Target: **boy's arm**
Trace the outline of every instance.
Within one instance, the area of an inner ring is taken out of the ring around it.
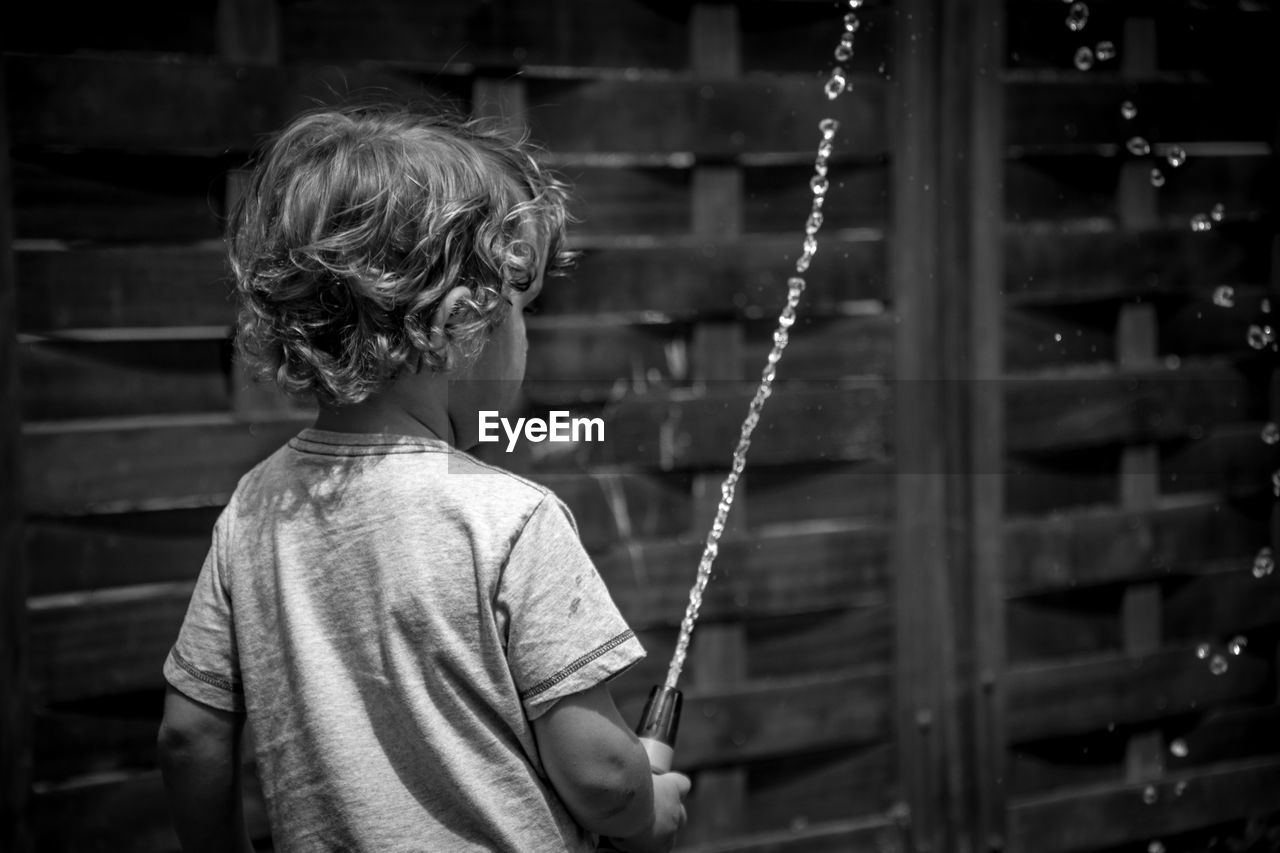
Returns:
[[[244,821],[241,795],[239,746],[243,728],[244,715],[220,710],[194,701],[170,686],[166,694],[164,716],[158,735],[158,758],[176,831],[185,853],[237,851],[244,853],[253,850]]]
[[[562,698],[532,722],[542,761],[554,788],[580,825],[592,832],[622,841],[624,849],[639,851],[668,851],[685,817],[682,799],[689,789],[689,779],[678,773],[654,775],[639,739],[622,720],[606,684],[602,683],[588,689]]]

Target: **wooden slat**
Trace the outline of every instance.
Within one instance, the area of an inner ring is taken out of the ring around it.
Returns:
[[[1150,805],[1144,801],[1145,784],[1110,784],[1051,794],[1013,804],[1010,810],[1010,850],[1052,853],[1087,850],[1175,835],[1204,826],[1226,822],[1274,809],[1276,790],[1280,790],[1280,761],[1270,759],[1220,766],[1190,775],[1170,775],[1153,784],[1158,799]],[[1185,787],[1180,795],[1177,790],[1183,782]]]
[[[1110,508],[1009,521],[1005,527],[1006,585],[1012,596],[1182,574],[1201,574],[1235,564],[1244,572],[1267,535],[1265,521],[1233,510],[1229,504],[1203,500],[1185,505],[1126,512]]]
[[[747,674],[754,679],[795,674],[798,662],[802,661],[806,672],[819,672],[852,667],[887,666],[891,664],[893,651],[891,614],[887,605],[878,605],[819,613],[808,613],[798,616],[768,619],[756,618],[746,625],[746,652]]]
[[[1262,756],[1280,754],[1280,707],[1273,704],[1265,707],[1224,709],[1210,712],[1189,731],[1178,733],[1186,748],[1185,755],[1171,753],[1167,760],[1172,770],[1185,770],[1232,760],[1245,760]]]
[[[1214,676],[1207,660],[1197,659],[1194,646],[1184,646],[1142,656],[1117,655],[1076,662],[1013,668],[1008,675],[1010,739],[1016,742],[1097,731],[1111,724],[1119,725],[1149,722],[1222,703],[1258,697],[1269,688],[1270,667],[1265,661],[1248,657],[1234,657],[1225,673]]]
[[[241,474],[282,445],[308,422],[305,417],[263,422],[240,421],[224,416],[209,415],[180,418],[107,421],[97,428],[90,422],[72,427],[26,427],[22,450],[39,477],[26,480],[25,502],[31,514],[69,514],[218,504],[226,502]]]
[[[1120,168],[1127,161],[1120,157],[1100,157],[1092,152],[1085,154],[1026,156],[1006,161],[1006,196],[1011,221],[1019,224],[1115,217]],[[1194,213],[1207,211],[1220,202],[1234,219],[1263,215],[1271,208],[1267,189],[1275,168],[1268,156],[1242,148],[1239,153],[1226,156],[1216,154],[1192,155],[1176,172],[1166,167],[1166,180],[1152,206],[1161,222],[1176,216],[1180,222],[1187,222]],[[1140,162],[1144,176],[1148,176],[1152,163]]]
[[[13,145],[20,147],[74,147],[215,154],[230,150],[247,151],[265,134],[276,130],[295,114],[323,102],[343,99],[348,93],[379,92],[387,96],[465,101],[465,78],[438,71],[424,73],[373,66],[241,66],[196,59],[159,63],[143,59],[8,55],[6,59],[10,104],[15,126]],[[125,102],[115,96],[122,91],[131,93]]]
[[[29,642],[25,606],[28,589],[28,571],[22,550],[24,505],[21,487],[24,463],[21,451],[21,396],[17,366],[16,325],[16,283],[12,249],[13,229],[12,186],[9,164],[9,122],[5,92],[8,74],[0,66],[0,697],[0,805],[0,847],[20,853],[31,850],[25,812],[28,796],[30,758],[28,702],[27,696]]]
[[[201,246],[81,249],[70,251],[22,251],[16,256],[21,290],[19,305],[19,328],[26,333],[75,328],[203,326],[226,325],[229,332],[235,316],[229,272],[220,246],[208,244]]]
[[[756,466],[746,475],[754,497],[746,511],[747,523],[751,528],[808,521],[866,518],[870,520],[887,520],[893,512],[893,464],[889,460],[855,464],[819,463],[793,463],[783,466]]]
[[[224,411],[229,407],[231,355],[229,341],[216,339],[141,343],[133,342],[107,343],[57,342],[26,344],[19,352],[23,394],[23,411],[28,419],[35,420],[153,414]]]
[[[1004,383],[1009,451],[1017,453],[1090,447],[1110,443],[1135,443],[1200,436],[1217,424],[1252,420],[1262,411],[1262,391],[1243,374],[1228,365],[1187,363],[1177,370],[1157,369],[1108,371],[1082,377],[1068,375],[1012,378]]]
[[[828,674],[777,679],[716,691],[686,691],[679,735],[680,766],[690,770],[760,760],[785,755],[867,744],[885,739],[888,734],[889,677],[887,671],[861,671],[844,674]],[[641,708],[638,698],[620,706],[625,719],[638,719]]]
[[[652,465],[667,469],[695,466],[727,467],[753,388],[745,389],[738,382],[710,387],[705,395],[685,399],[657,397],[622,399],[611,405],[606,415],[605,441],[592,447],[602,462]],[[815,460],[861,460],[884,457],[888,390],[876,382],[848,382],[844,383],[796,383],[774,392],[752,440],[752,460],[768,464]],[[798,423],[806,424],[804,429],[793,428]]]
[[[215,239],[220,235],[225,161],[220,158],[197,158],[154,155],[140,156],[117,152],[27,152],[14,163],[16,233],[19,238],[43,239],[165,242]]]
[[[1247,556],[1239,559],[1239,571],[1192,578],[1176,585],[1166,598],[1165,628],[1170,636],[1185,640],[1209,637],[1225,637],[1233,633],[1242,634],[1261,629],[1266,630],[1280,624],[1280,577],[1275,574],[1256,579],[1251,572],[1252,559]]]
[[[1007,76],[1005,113],[1008,145],[1028,148],[1103,144],[1114,145],[1134,134],[1134,126],[1124,121],[1117,106],[1127,98],[1141,105],[1141,121],[1135,123],[1150,140],[1197,141],[1201,140],[1270,142],[1273,133],[1272,118],[1266,110],[1252,109],[1250,95],[1227,83],[1207,83],[1185,79],[1174,82],[1131,83],[1117,78],[1085,77],[1072,73],[1056,75],[1051,79],[1030,79],[1015,72]]]
[[[20,329],[31,332],[73,328],[230,325],[234,318],[229,275],[220,244],[187,247],[142,247],[65,251],[22,251],[17,257],[21,294]],[[800,252],[799,239],[770,237],[735,241],[671,240],[644,246],[588,246],[572,277],[549,285],[539,303],[549,314],[587,314],[618,313],[677,318],[710,313],[761,316],[778,311],[788,266]],[[805,305],[810,314],[842,313],[849,302],[883,297],[883,245],[876,236],[832,234],[825,240],[808,277]]]
[[[700,617],[703,623],[836,610],[848,607],[875,605],[885,602],[887,534],[883,528],[856,529],[765,534],[723,542],[712,581],[707,591]],[[598,558],[596,562],[628,622],[639,627],[676,624],[683,613],[691,568],[696,566],[701,550],[701,541],[655,542],[619,548]]]
[[[1189,227],[1138,232],[1085,230],[1070,233],[1015,231],[1006,238],[1005,292],[1014,304],[1081,302],[1135,296],[1166,295],[1191,290],[1211,291],[1219,283],[1263,283],[1268,275],[1271,234],[1267,227],[1253,223],[1229,223],[1206,233],[1192,233]]]
[[[884,817],[848,819],[819,824],[790,831],[757,833],[748,839],[709,843],[681,849],[682,853],[906,853],[906,830]]]
[[[749,78],[708,82],[694,80],[540,79],[526,75],[530,120],[535,136],[559,154],[591,152],[690,152],[699,157],[732,158],[747,152],[812,152],[816,146],[816,129],[821,118],[834,117],[841,123],[835,146],[848,154],[877,155],[887,150],[884,83],[874,78],[854,78],[851,87],[838,101],[830,102],[813,80],[789,76],[753,75]]]
[[[883,814],[889,809],[893,770],[892,745],[884,743],[867,748],[847,750],[826,750],[820,753],[791,756],[749,765],[745,828],[754,833],[784,830],[798,831],[824,822],[845,819],[852,815],[869,816]]]

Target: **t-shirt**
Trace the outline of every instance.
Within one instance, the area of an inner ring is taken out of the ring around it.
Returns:
[[[307,429],[246,475],[214,527],[213,539],[179,636],[163,668],[169,684],[196,701],[227,711],[247,712],[276,848],[282,851],[592,851],[595,839],[574,821],[546,778],[530,724],[558,699],[609,679],[645,655],[582,546],[568,509],[547,489],[478,461],[440,441],[402,436],[346,434]]]

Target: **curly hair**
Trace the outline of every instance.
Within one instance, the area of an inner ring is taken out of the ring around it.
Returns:
[[[239,303],[236,342],[240,355],[261,377],[269,377],[293,395],[313,395],[323,405],[350,405],[361,401],[406,371],[450,369],[454,358],[472,358],[511,309],[505,288],[527,289],[545,262],[548,276],[560,273],[571,257],[563,248],[567,217],[567,185],[536,162],[526,136],[514,138],[491,123],[421,113],[404,107],[364,106],[311,111],[296,118],[258,153],[246,192],[232,213],[228,250]],[[470,292],[456,304],[445,328],[431,328],[432,319],[445,294],[459,284]]]

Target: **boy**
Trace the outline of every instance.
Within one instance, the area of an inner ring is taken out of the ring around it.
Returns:
[[[318,420],[244,477],[219,520],[182,629],[163,669],[169,686],[159,741],[161,766],[179,836],[186,850],[251,850],[241,816],[237,753],[244,720],[251,723],[274,842],[278,851],[578,851],[594,849],[595,835],[610,836],[625,850],[666,851],[683,821],[687,777],[652,773],[641,745],[619,715],[605,682],[644,655],[581,546],[568,511],[548,490],[463,454],[478,441],[478,412],[508,406],[525,372],[524,312],[562,262],[566,192],[518,143],[473,123],[440,121],[403,110],[360,108],[310,113],[294,121],[264,150],[233,222],[230,253],[240,304],[238,343],[242,355],[291,392],[316,396]]]

